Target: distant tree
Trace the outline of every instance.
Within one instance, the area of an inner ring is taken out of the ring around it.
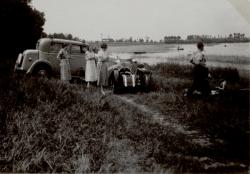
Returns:
[[[74,37],[73,40],[80,41],[82,40],[80,39],[81,38],[76,37]],[[82,41],[86,42],[84,41],[86,40],[83,40]]]
[[[128,41],[131,42],[133,42],[133,38],[131,36]]]
[[[42,35],[43,30],[43,26],[45,22],[44,13],[40,12],[29,5],[32,0],[0,0],[0,14],[1,28],[0,26],[1,42],[0,47],[1,55],[0,60],[7,56],[10,58],[15,59],[17,54],[25,49],[30,48],[35,48],[36,42]]]
[[[67,34],[66,37],[66,39],[72,40],[73,38],[72,34]]]
[[[142,39],[141,37],[139,40],[140,43],[143,43],[144,41],[143,37]]]
[[[71,34],[58,33],[54,33],[52,34],[47,34],[47,37],[53,38],[64,39],[73,40],[80,41],[82,40],[77,37],[75,37]]]
[[[125,41],[121,38],[122,39],[117,39],[116,42],[121,42]]]
[[[32,1],[30,0],[20,0],[21,2],[26,3],[30,3]]]
[[[41,38],[45,38],[48,37],[47,33],[43,32],[42,31]]]

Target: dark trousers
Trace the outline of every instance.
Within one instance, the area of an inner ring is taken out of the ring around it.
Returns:
[[[209,75],[208,68],[205,67],[201,65],[196,65],[193,70],[193,83],[189,91],[189,94],[192,94],[194,90],[196,90],[202,93],[202,95],[209,95],[211,91],[208,79],[208,73]]]

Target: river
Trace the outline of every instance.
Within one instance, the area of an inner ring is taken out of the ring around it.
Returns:
[[[147,63],[151,65],[159,63],[167,62],[171,62],[183,64],[188,64],[189,62],[190,56],[192,52],[196,51],[196,44],[184,44],[180,45],[174,44],[155,44],[153,45],[136,45],[114,46],[110,46],[109,49],[114,55],[122,59],[128,59],[133,58],[142,63]],[[232,67],[245,70],[250,70],[250,43],[223,43],[219,44],[205,44],[205,53],[207,61],[207,66],[226,67]],[[184,49],[177,51],[178,46]],[[140,53],[142,54],[135,54],[135,52]]]

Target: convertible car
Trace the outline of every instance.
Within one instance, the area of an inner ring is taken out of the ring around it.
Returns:
[[[112,87],[113,85],[113,93],[122,93],[127,91],[131,92],[140,90],[141,91],[149,91],[149,86],[151,78],[152,72],[144,67],[144,65],[140,64],[138,64],[135,60],[131,59],[132,60],[124,60],[116,64],[109,67],[109,74],[110,74],[109,78],[109,82]]]

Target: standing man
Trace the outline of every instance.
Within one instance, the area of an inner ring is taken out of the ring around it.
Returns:
[[[191,62],[194,66],[199,65],[205,66],[206,61],[204,53],[204,46],[203,42],[199,41],[197,44],[197,49],[199,49],[195,52],[194,52],[190,61],[190,64]]]
[[[194,65],[193,72],[193,84],[191,88],[190,90],[189,88],[188,94],[192,94],[196,89],[199,93],[200,91],[202,95],[209,95],[210,93],[210,88],[208,80],[209,74],[208,69],[206,66],[206,61],[204,51],[204,46],[203,42],[199,41],[197,44],[197,51],[193,53],[190,63]]]

